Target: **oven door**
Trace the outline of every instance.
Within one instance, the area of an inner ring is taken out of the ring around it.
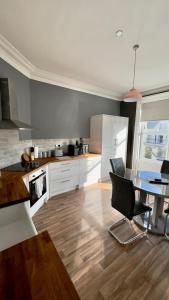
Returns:
[[[38,200],[42,198],[45,193],[46,195],[47,190],[46,183],[46,172],[44,172],[34,179],[29,182],[30,199],[30,206],[32,207]]]

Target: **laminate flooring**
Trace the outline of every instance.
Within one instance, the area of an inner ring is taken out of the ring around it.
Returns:
[[[163,240],[159,237],[151,234],[132,245],[125,247],[119,245],[109,234],[107,230],[108,226],[120,219],[122,216],[111,207],[111,182],[94,184],[88,187],[51,198],[37,213],[33,219],[38,232],[48,231],[71,278],[76,288],[79,295],[82,300],[124,300],[128,299],[133,300],[165,300],[169,299],[169,242]],[[121,238],[126,238],[131,234],[131,230],[139,231],[140,229],[132,222],[132,228],[127,224],[122,226],[117,232]]]

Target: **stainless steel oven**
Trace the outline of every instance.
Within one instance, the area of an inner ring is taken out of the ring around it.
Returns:
[[[34,173],[29,176],[29,183],[30,201],[30,205],[31,207],[47,193],[47,185],[46,174],[46,170],[42,169],[35,171]]]

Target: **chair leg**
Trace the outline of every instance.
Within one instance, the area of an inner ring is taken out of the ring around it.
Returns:
[[[147,214],[149,214],[147,223],[146,234],[148,231],[150,222],[151,212],[150,210],[149,213]]]
[[[113,231],[113,229],[119,226],[124,222],[127,222],[127,220],[128,219],[124,218],[119,221],[111,225],[108,229],[109,234],[114,237],[119,244],[124,245],[122,246],[128,245],[139,239],[143,237],[147,234],[147,230],[143,232],[138,234],[131,238],[125,241],[122,241]]]
[[[169,213],[168,215],[167,213],[165,218],[164,225],[164,234],[158,243],[159,244],[163,241],[167,241],[165,240],[169,241],[169,235],[167,233],[167,225]]]

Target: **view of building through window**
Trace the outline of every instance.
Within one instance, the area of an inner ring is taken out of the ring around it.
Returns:
[[[167,120],[160,120],[158,121],[153,121],[141,122],[141,129],[140,150],[140,158],[159,160],[161,161],[167,158],[168,154],[169,133],[169,121]]]

